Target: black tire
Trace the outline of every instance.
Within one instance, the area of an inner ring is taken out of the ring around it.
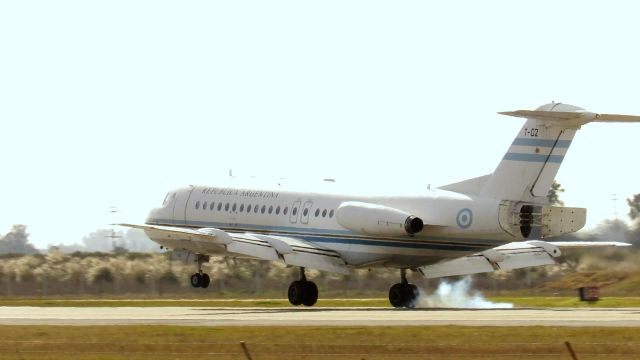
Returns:
[[[406,302],[405,307],[414,308],[416,307],[417,303],[416,303],[419,296],[419,291],[416,285],[412,284],[408,284],[406,285],[405,286],[406,298]]]
[[[389,300],[392,306],[398,308],[405,307],[407,303],[407,295],[408,293],[404,285],[400,283],[396,283],[390,288],[389,293]]]
[[[288,296],[289,302],[293,305],[301,305],[303,301],[304,291],[304,287],[301,281],[295,281],[290,284],[288,291]]]
[[[201,287],[202,281],[202,277],[199,273],[195,273],[191,275],[190,282],[192,286],[192,287],[196,288]]]
[[[315,283],[311,281],[306,281],[302,283],[303,287],[303,291],[302,304],[306,306],[313,306],[317,302],[318,298],[318,289]]]
[[[207,288],[209,285],[211,280],[210,279],[209,275],[207,273],[203,273],[201,277],[201,282],[200,287],[203,288]]]

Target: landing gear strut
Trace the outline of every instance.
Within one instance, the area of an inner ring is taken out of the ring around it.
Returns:
[[[315,283],[306,279],[305,270],[302,266],[300,269],[300,280],[293,281],[290,285],[288,289],[288,299],[292,305],[299,305],[303,304],[306,306],[313,306],[317,302],[318,296],[318,289]]]
[[[198,266],[198,271],[190,276],[190,282],[192,287],[196,288],[200,287],[201,288],[207,288],[210,283],[210,278],[208,274],[203,272],[202,268],[202,264],[209,261],[209,256],[205,255],[197,254],[196,259]]]
[[[418,296],[418,290],[416,285],[408,283],[406,276],[406,269],[401,269],[401,282],[394,284],[390,289],[389,294],[389,298],[391,305],[397,308],[404,307],[412,308],[415,307],[415,301]]]

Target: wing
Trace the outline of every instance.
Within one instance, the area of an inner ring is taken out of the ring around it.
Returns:
[[[552,264],[556,263],[555,259],[561,255],[561,248],[595,247],[614,246],[630,246],[630,244],[618,242],[559,242],[527,241],[525,242],[514,242],[471,255],[426,266],[419,269],[426,278],[435,278],[489,272],[501,269],[507,270]]]
[[[212,254],[224,252],[234,255],[245,256],[265,260],[281,262],[285,264],[337,273],[347,274],[349,270],[341,256],[336,252],[311,242],[288,236],[280,236],[251,233],[231,233],[215,228],[208,228],[196,229],[154,225],[118,224],[119,225],[144,230],[151,239],[172,248],[185,249],[191,252],[203,254]]]

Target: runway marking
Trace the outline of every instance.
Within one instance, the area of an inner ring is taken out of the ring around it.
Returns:
[[[539,308],[495,309],[403,309],[381,308],[302,308],[294,307],[287,308],[163,307],[19,307],[0,307],[0,325],[130,325],[134,324],[216,326],[395,326],[454,325],[483,326],[587,326],[640,327],[640,308],[599,308],[595,309]]]

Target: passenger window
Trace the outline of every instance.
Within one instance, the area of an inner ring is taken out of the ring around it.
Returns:
[[[232,209],[233,212],[236,212],[236,207],[237,209],[236,203],[234,203]]]
[[[244,204],[241,204],[239,210],[239,212],[243,212],[244,210]]]
[[[203,204],[202,209],[205,210],[206,210],[208,202],[207,204],[206,200]]]
[[[316,209],[315,213],[315,217],[318,217],[320,213],[320,209]]]
[[[200,205],[200,203],[198,200],[195,205],[195,209],[199,209]]]
[[[247,213],[250,213],[251,211],[252,206],[250,203],[247,207]]]
[[[297,214],[297,207],[294,207],[292,211],[292,213],[295,217]]]
[[[259,207],[260,206],[256,205],[254,207],[254,213],[258,213],[259,209]]]
[[[229,211],[230,205],[231,204],[227,203],[225,205],[225,211]]]
[[[280,206],[277,206],[276,211],[276,215],[279,215],[280,211]]]
[[[334,214],[334,210],[331,210],[329,213],[329,217],[332,218]]]
[[[305,208],[303,211],[303,216],[307,216],[308,214],[308,208]]]
[[[213,201],[210,205],[210,211],[213,211],[215,203]]]
[[[261,209],[261,213],[264,214],[266,209],[266,207],[264,204]]]
[[[325,217],[326,217],[327,214],[327,210],[325,209],[323,209],[322,214],[323,219]]]
[[[288,209],[288,207],[285,207],[283,211],[283,215],[287,215]]]
[[[268,210],[268,213],[271,214],[272,214],[273,208],[273,206],[270,206]]]
[[[222,207],[222,203],[218,203],[218,205],[217,210],[220,211],[221,211]]]

